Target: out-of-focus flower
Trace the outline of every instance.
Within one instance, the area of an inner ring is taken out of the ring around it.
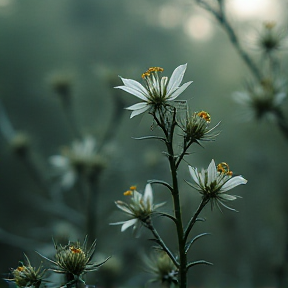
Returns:
[[[153,275],[153,278],[148,282],[160,282],[164,284],[167,284],[169,288],[171,284],[177,284],[178,280],[177,282],[178,269],[169,257],[164,251],[156,251],[156,253],[154,253],[149,257],[144,257],[144,262],[146,266],[145,270]]]
[[[26,264],[19,262],[20,265],[15,269],[11,270],[14,278],[9,281],[14,281],[18,287],[29,287],[34,286],[32,287],[38,288],[40,285],[43,279],[46,270],[40,265],[38,269],[32,267],[30,262],[27,256],[24,253],[24,255],[26,259]]]
[[[195,112],[192,116],[188,115],[185,121],[186,122],[181,121],[180,126],[183,131],[186,138],[187,142],[194,142],[199,143],[199,141],[205,141],[214,140],[215,138],[218,134],[217,133],[213,134],[210,133],[219,125],[219,123],[212,128],[209,129],[209,123],[211,122],[211,118],[209,113],[205,111],[201,111],[199,112]]]
[[[163,72],[163,68],[157,67],[153,67],[148,69],[142,76],[145,82],[144,86],[140,83],[136,81],[131,79],[127,79],[120,77],[124,85],[115,87],[123,90],[137,97],[144,101],[125,108],[132,111],[130,118],[145,112],[149,110],[154,112],[168,105],[167,102],[174,100],[193,82],[191,81],[186,83],[181,86],[180,85],[182,81],[184,74],[186,70],[187,64],[185,64],[177,67],[173,72],[170,78],[166,77],[160,78],[159,74]]]
[[[283,32],[276,28],[276,23],[274,22],[264,22],[263,24],[263,28],[259,35],[257,39],[257,46],[266,53],[270,53],[278,50],[282,48],[288,44],[288,40],[287,36]]]
[[[123,193],[126,196],[131,196],[131,203],[126,203],[122,201],[115,201],[116,206],[127,214],[128,214],[131,219],[115,223],[112,223],[112,225],[122,225],[121,232],[125,231],[128,228],[132,226],[134,231],[137,232],[138,228],[140,228],[141,224],[146,222],[149,218],[152,213],[158,208],[164,205],[166,203],[154,204],[153,201],[153,193],[151,184],[147,184],[143,195],[136,190],[136,186],[131,186],[129,190]]]
[[[68,245],[62,246],[61,244],[59,245],[54,242],[54,246],[56,251],[55,260],[50,259],[40,254],[41,256],[56,266],[50,269],[51,270],[57,273],[72,275],[74,276],[74,280],[79,280],[83,281],[80,276],[88,272],[96,271],[99,267],[103,265],[110,257],[103,261],[99,263],[91,262],[93,256],[95,251],[96,243],[96,239],[88,249],[87,247],[87,238],[86,236],[82,246],[79,241],[75,242],[69,242]]]
[[[231,210],[234,210],[223,203],[223,201],[231,201],[237,199],[238,196],[226,194],[226,192],[234,188],[239,185],[248,183],[246,182],[248,181],[241,176],[232,177],[232,171],[230,171],[228,164],[223,162],[216,166],[213,158],[210,164],[209,163],[208,169],[202,169],[200,173],[196,168],[189,166],[189,170],[190,174],[196,185],[191,184],[188,182],[190,185],[200,192],[207,201],[211,201],[212,205],[216,204],[220,208],[218,203]]]
[[[262,80],[260,84],[254,83],[247,83],[246,87],[246,91],[239,92],[235,92],[233,95],[234,100],[245,107],[249,109],[250,113],[249,118],[253,115],[258,119],[260,119],[264,116],[277,116],[278,110],[281,105],[287,96],[287,80],[280,76],[277,76],[273,78],[266,78]]]
[[[72,187],[75,183],[79,174],[84,173],[87,175],[93,175],[90,173],[95,173],[99,172],[104,168],[106,164],[105,159],[101,155],[97,154],[96,146],[96,142],[94,138],[90,136],[88,136],[81,141],[77,140],[72,143],[71,147],[65,147],[62,151],[62,155],[54,155],[49,158],[50,163],[55,167],[61,178],[61,184],[64,189],[68,189]]]

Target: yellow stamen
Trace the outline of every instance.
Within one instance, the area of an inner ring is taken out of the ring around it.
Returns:
[[[151,73],[156,72],[163,72],[164,70],[163,68],[159,67],[150,67],[147,71],[142,74],[142,78],[144,78],[149,77]]]
[[[233,174],[232,170],[231,172],[228,165],[228,164],[224,162],[221,162],[221,163],[217,165],[217,171],[221,173],[223,173],[229,176],[232,176]]]
[[[205,120],[206,120],[207,123],[210,123],[211,119],[211,117],[209,113],[205,111],[201,111],[197,113],[197,115]]]
[[[276,22],[272,21],[266,21],[268,22],[264,22],[264,26],[265,28],[270,30],[274,28],[276,26]]]
[[[162,72],[165,70],[163,68],[159,67],[152,67],[148,69],[147,72],[151,73],[152,72]]]
[[[130,190],[136,190],[137,186],[136,188],[136,185],[132,185],[134,186],[130,186]]]
[[[26,269],[24,268],[26,267],[20,266],[16,268],[18,269],[17,270],[21,272]]]
[[[82,252],[81,248],[75,248],[74,246],[70,246],[69,248],[71,252],[77,254],[77,253],[81,253]]]
[[[132,190],[128,190],[122,194],[125,196],[129,196],[133,195],[133,191]]]
[[[150,73],[148,72],[144,72],[146,73],[143,73],[141,77],[144,79],[145,78],[150,76]]]

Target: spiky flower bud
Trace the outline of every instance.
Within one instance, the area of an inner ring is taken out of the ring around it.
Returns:
[[[201,111],[199,112],[194,112],[192,116],[188,115],[185,121],[181,122],[180,126],[184,133],[187,142],[194,142],[198,143],[198,141],[204,140],[209,141],[207,140],[212,140],[219,134],[215,134],[211,135],[210,132],[215,129],[218,125],[214,126],[213,128],[209,129],[209,124],[211,121],[211,117],[209,113],[205,111]]]
[[[92,263],[91,260],[94,254],[96,245],[96,239],[88,249],[87,247],[87,238],[86,236],[82,246],[79,241],[75,242],[69,242],[68,245],[63,246],[58,244],[54,242],[54,246],[56,251],[55,260],[52,260],[40,254],[41,256],[55,265],[51,270],[57,273],[67,274],[73,275],[77,280],[83,274],[88,272],[95,271],[109,259],[108,257],[104,262],[98,263]]]
[[[153,275],[153,278],[149,281],[152,282],[160,282],[164,284],[167,284],[169,288],[171,284],[177,284],[177,280],[178,270],[177,268],[169,257],[165,252],[161,251],[157,251],[157,253],[152,254],[149,258],[147,257],[144,258],[144,262],[146,266],[145,270]]]
[[[20,265],[15,269],[12,270],[13,277],[15,277],[11,280],[14,281],[18,287],[28,287],[32,286],[36,288],[38,288],[39,287],[41,283],[46,270],[43,269],[41,265],[40,266],[36,271],[36,268],[32,267],[30,262],[27,256],[24,253],[24,255],[26,259],[26,263],[19,262]]]

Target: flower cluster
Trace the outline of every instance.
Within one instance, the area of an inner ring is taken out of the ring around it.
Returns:
[[[131,196],[131,201],[129,204],[125,202],[121,201],[116,201],[115,203],[118,208],[128,214],[131,219],[111,224],[115,225],[119,225],[118,224],[122,225],[121,231],[123,232],[128,228],[132,226],[134,231],[137,231],[141,224],[146,222],[149,218],[152,213],[158,208],[164,205],[166,203],[154,204],[153,201],[153,193],[152,189],[151,184],[147,184],[143,195],[136,190],[136,186],[131,186],[129,190],[123,193],[126,196]]]
[[[229,209],[234,210],[223,203],[223,201],[230,201],[235,200],[238,196],[226,194],[226,192],[234,188],[239,185],[248,183],[246,182],[248,181],[241,176],[232,177],[233,173],[230,170],[228,164],[224,162],[221,163],[216,166],[214,160],[212,160],[207,169],[202,169],[200,173],[196,168],[189,166],[189,170],[190,174],[196,185],[189,184],[200,192],[207,200],[211,200],[212,205],[217,204],[220,209],[218,203]]]
[[[163,68],[155,67],[149,68],[146,72],[141,75],[144,80],[144,86],[140,83],[136,81],[131,79],[127,79],[120,77],[124,85],[115,87],[123,90],[137,97],[143,101],[126,108],[127,109],[132,111],[130,118],[131,118],[147,111],[154,112],[166,106],[168,101],[174,100],[193,82],[191,81],[185,83],[180,87],[184,74],[186,70],[187,64],[185,64],[177,67],[173,72],[170,78],[166,77],[160,78],[159,73],[163,72]]]

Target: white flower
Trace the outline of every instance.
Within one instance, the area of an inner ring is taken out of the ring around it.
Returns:
[[[82,141],[77,140],[72,143],[71,147],[65,147],[62,152],[62,155],[54,155],[49,158],[49,162],[54,166],[58,173],[61,178],[61,186],[65,189],[69,189],[73,187],[78,178],[78,174],[84,171],[85,173],[97,170],[103,168],[104,162],[102,158],[97,154],[96,147],[96,142],[94,138],[90,136],[86,136]]]
[[[200,173],[196,168],[189,166],[189,171],[192,178],[197,185],[190,185],[198,190],[206,199],[212,201],[212,206],[215,202],[220,209],[218,202],[225,207],[229,209],[235,210],[225,205],[222,201],[231,201],[236,199],[240,196],[231,195],[224,193],[239,185],[248,183],[246,182],[248,181],[241,176],[232,177],[232,171],[229,170],[229,166],[223,162],[216,166],[213,158],[210,164],[209,163],[208,169],[202,169]]]
[[[166,77],[159,78],[159,73],[163,72],[163,68],[157,67],[153,67],[148,69],[142,76],[145,82],[144,86],[138,82],[131,79],[127,79],[120,77],[124,85],[115,87],[123,90],[137,97],[144,101],[133,105],[125,109],[133,111],[130,117],[131,118],[144,112],[151,109],[157,110],[163,106],[167,105],[166,101],[171,101],[176,99],[193,81],[188,82],[180,86],[187,66],[187,64],[184,64],[177,67],[173,72],[170,78]]]
[[[153,204],[153,193],[151,184],[147,184],[143,195],[137,191],[135,186],[131,186],[129,190],[124,193],[125,196],[131,196],[131,203],[126,203],[122,201],[115,201],[116,206],[130,216],[131,219],[115,223],[112,223],[112,225],[122,225],[121,232],[125,231],[128,227],[134,226],[132,230],[136,231],[140,228],[141,224],[148,220],[151,214],[158,208],[164,205],[166,203]]]

